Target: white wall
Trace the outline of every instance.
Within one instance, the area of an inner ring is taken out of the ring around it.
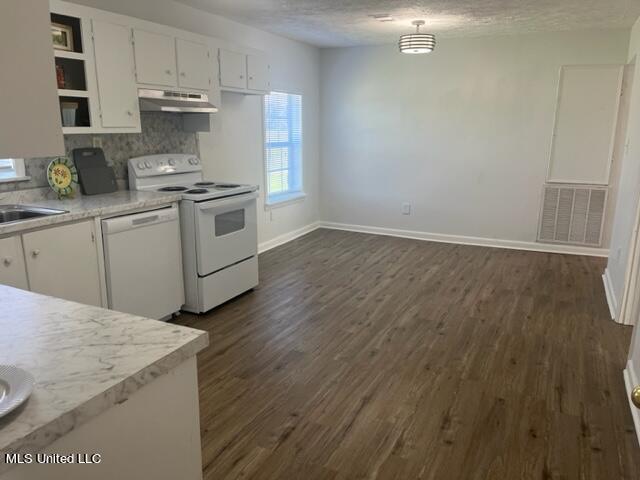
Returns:
[[[545,178],[554,117],[559,67],[564,64],[626,63],[629,32],[615,30],[590,32],[452,39],[442,39],[434,53],[420,56],[399,55],[395,46],[330,49],[321,51],[321,185],[322,191],[321,218],[326,221],[442,234],[528,242],[535,242],[541,191]],[[410,202],[414,208],[410,216],[401,215],[402,202]]]
[[[236,94],[223,94],[220,112],[212,116],[212,133],[200,135],[200,153],[203,160],[206,176],[218,180],[259,183],[262,191],[259,207],[259,242],[262,243],[317,221],[319,216],[319,49],[254,28],[168,0],[72,0],[73,2],[170,26],[217,38],[227,42],[263,51],[268,53],[271,65],[272,88],[303,94],[303,138],[304,186],[307,197],[302,201],[267,212],[263,209],[264,183],[262,141],[262,98],[258,96],[244,96]]]
[[[630,241],[635,223],[640,191],[640,58],[636,58],[640,53],[640,18],[632,30],[627,59],[629,63],[635,62],[634,84],[631,88],[631,95],[627,133],[627,151],[622,162],[618,193],[616,203],[612,234],[609,260],[607,266],[607,275],[609,279],[614,303],[617,307],[616,317],[618,316],[622,301],[627,265],[629,259]]]
[[[284,47],[278,51],[281,62],[277,71],[273,72],[272,89],[303,95],[303,185],[307,198],[289,204],[267,210],[263,207],[265,194],[263,144],[263,96],[248,96],[225,92],[221,95],[221,114],[212,116],[211,133],[199,135],[201,156],[206,163],[205,173],[211,178],[229,181],[259,183],[262,193],[258,208],[259,242],[263,243],[282,235],[313,223],[319,220],[319,56],[315,48],[310,55],[307,51],[298,52]]]

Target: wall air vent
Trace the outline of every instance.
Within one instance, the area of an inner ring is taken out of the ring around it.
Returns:
[[[601,186],[558,184],[546,184],[543,188],[543,195],[538,232],[538,242],[570,244],[597,247],[601,247],[603,226],[606,208],[608,188]]]

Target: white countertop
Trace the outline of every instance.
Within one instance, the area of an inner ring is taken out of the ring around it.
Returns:
[[[0,285],[0,364],[13,364],[30,372],[35,378],[35,390],[25,404],[0,420],[0,452],[35,453],[93,417],[128,398],[132,393],[180,364],[208,345],[208,334],[202,331],[37,294]],[[0,455],[0,474],[13,467],[4,463],[4,455]]]
[[[69,213],[47,216],[6,224],[0,224],[0,235],[4,235],[47,226],[88,218],[107,216],[116,214],[130,210],[152,207],[170,203],[177,201],[181,198],[179,194],[121,190],[112,193],[88,196],[79,195],[75,198],[62,200],[41,198],[24,194],[20,192],[8,192],[0,194],[0,204],[17,204],[65,210]]]

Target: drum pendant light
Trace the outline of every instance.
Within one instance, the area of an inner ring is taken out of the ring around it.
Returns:
[[[416,32],[411,34],[405,34],[400,36],[399,45],[399,49],[401,53],[410,54],[419,54],[432,52],[434,49],[436,44],[435,35],[420,32],[420,26],[424,25],[425,21],[421,20],[418,20],[411,23],[416,26]]]

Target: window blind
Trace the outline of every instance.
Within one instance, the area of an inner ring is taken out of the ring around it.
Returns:
[[[290,194],[302,191],[302,132],[301,117],[302,99],[300,95],[277,92],[272,92],[264,97],[265,127],[265,143],[266,183],[268,200],[272,201]]]
[[[17,177],[16,167],[14,159],[0,159],[0,179],[8,179]]]

